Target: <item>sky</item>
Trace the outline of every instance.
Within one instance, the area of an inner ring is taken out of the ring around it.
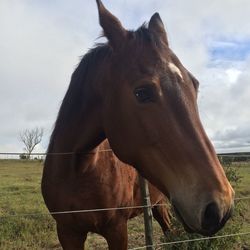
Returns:
[[[73,72],[80,59],[98,40],[101,30],[98,21],[96,4],[94,0],[53,0],[0,0],[0,137],[0,152],[23,152],[23,146],[18,138],[21,131],[41,126],[45,131],[42,143],[36,147],[35,152],[45,152],[57,113]],[[143,22],[148,21],[155,12],[159,12],[166,29],[171,47],[183,63],[200,81],[199,97],[198,101],[201,118],[204,126],[218,153],[250,151],[250,13],[250,0],[191,0],[187,1],[179,0],[102,0],[106,7],[122,21],[122,25],[128,29],[137,29]]]

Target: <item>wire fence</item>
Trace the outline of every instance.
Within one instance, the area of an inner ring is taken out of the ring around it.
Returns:
[[[66,152],[49,152],[31,153],[29,154],[25,152],[0,152],[0,156],[8,158],[15,157],[19,157],[23,155],[26,156],[28,155],[33,156],[43,156],[43,157],[47,156],[74,155],[83,155],[94,154],[97,152],[113,152],[113,150],[109,148],[110,149],[104,149],[82,152],[72,152],[74,151]],[[240,158],[249,159],[250,161],[250,153],[248,152],[244,153],[218,153],[217,155],[218,157],[229,158]]]
[[[207,237],[203,237],[191,239],[174,241],[164,243],[160,243],[152,245],[146,245],[138,247],[129,248],[128,250],[137,250],[146,249],[150,247],[154,249],[155,249],[158,247],[160,247],[172,245],[176,245],[186,243],[202,241],[217,239],[227,238],[239,236],[243,236],[250,235],[250,231],[246,232],[241,232],[233,234],[229,234],[214,236]],[[61,250],[61,247],[57,247],[59,248],[55,248],[54,250]]]
[[[53,152],[49,153],[47,152],[37,153],[33,153],[17,152],[0,152],[0,159],[29,159],[30,157],[34,159],[38,159],[45,160],[43,159],[47,156],[63,156],[82,155],[91,155],[96,153],[97,151],[93,151],[85,152],[76,152],[70,151],[72,152]],[[113,152],[112,149],[101,149],[100,151],[99,149],[98,152]]]
[[[209,240],[233,237],[250,235],[250,231],[246,231],[248,232],[242,232],[231,234],[227,234],[214,236],[204,237],[200,237],[192,239],[187,239],[183,240],[173,241],[163,243],[159,243],[151,245],[146,245],[138,247],[129,248],[128,250],[132,250],[149,249],[147,248],[151,247],[154,249],[158,248],[156,247],[161,247],[170,245],[174,245],[193,242]],[[16,217],[27,216],[35,216],[46,215],[61,214],[78,213],[99,212],[111,210],[133,209],[143,208],[147,206],[128,206],[126,207],[107,208],[97,209],[77,210],[67,211],[55,212],[47,213],[43,213],[23,214],[19,214],[3,216],[0,216],[0,218]],[[239,197],[239,198],[234,199],[238,201],[241,200],[245,200],[250,199],[250,197]],[[150,206],[151,208],[155,206],[163,206],[166,204],[156,204],[152,206]],[[62,248],[58,248],[56,249],[60,249]]]
[[[145,249],[149,247],[154,247],[152,248],[163,246],[178,244],[191,242],[207,240],[217,239],[224,238],[240,236],[250,235],[250,231],[248,232],[241,232],[233,234],[222,235],[206,237],[202,237],[193,239],[184,240],[174,241],[163,243],[156,244],[152,245],[146,245],[141,247],[137,247],[128,249],[129,250],[134,250]]]
[[[45,213],[31,213],[15,214],[1,215],[0,218],[14,217],[18,217],[37,216],[58,215],[63,214],[71,214],[82,213],[99,212],[110,211],[119,210],[134,209],[151,208],[159,206],[169,206],[166,204],[155,204],[153,205],[147,206],[143,205],[133,206],[117,207],[101,208],[86,209],[78,210],[77,210],[57,211]],[[250,200],[250,196],[245,196],[247,197],[239,197],[234,199],[235,201],[246,200]]]
[[[141,209],[147,207],[164,206],[168,204],[155,204],[150,206],[142,206],[144,205],[136,206],[117,207],[103,208],[98,208],[78,210],[62,211],[58,211],[43,213],[32,213],[14,214],[0,215],[0,218],[20,217],[35,216],[43,216],[54,215],[67,214],[82,213],[97,212],[117,210],[134,209]],[[166,246],[169,245],[185,243],[198,241],[202,241],[214,239],[225,238],[250,235],[250,231],[245,232],[241,232],[233,234],[219,235],[211,237],[202,237],[193,239],[173,241],[169,242],[156,244],[152,245],[146,245],[139,247],[130,248],[129,250],[133,250],[146,249],[149,247],[153,247],[153,248]],[[61,156],[59,155],[66,156],[84,154],[92,154],[97,152],[58,152],[54,153],[32,153],[31,156],[43,157],[50,155]],[[218,154],[218,157],[233,158],[240,159],[244,158],[248,160],[250,159],[250,154]],[[14,158],[19,156],[26,153],[10,152],[0,152],[0,156],[8,157],[6,158],[10,160],[12,156]],[[240,197],[235,198],[235,201],[250,200],[250,196],[246,196]],[[97,151],[100,152],[114,152],[110,149],[105,149]]]

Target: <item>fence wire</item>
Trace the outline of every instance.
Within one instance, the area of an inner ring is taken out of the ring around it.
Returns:
[[[58,211],[47,213],[35,213],[19,214],[1,215],[0,218],[20,217],[33,216],[41,216],[56,215],[65,214],[82,213],[97,212],[117,210],[132,209],[139,209],[147,207],[163,206],[167,206],[167,204],[154,204],[156,205],[148,206],[141,205],[139,206],[113,207],[109,208],[102,208],[90,209],[78,210],[62,211]],[[250,231],[248,232],[241,232],[233,234],[221,235],[209,237],[204,237],[192,239],[175,241],[151,245],[139,247],[131,248],[127,250],[136,250],[145,249],[148,247],[158,247],[176,244],[186,243],[191,242],[207,240],[223,238],[241,236],[250,235]],[[98,152],[113,152],[112,149],[103,149],[98,151],[88,152],[65,152],[43,153],[31,153],[30,155],[35,156],[46,156],[53,155],[57,156],[63,155],[61,156],[74,155],[83,155],[94,154]],[[222,158],[226,157],[231,158],[250,158],[250,155],[246,154],[218,154],[217,156]],[[27,153],[9,152],[0,152],[0,155],[11,156],[28,155]],[[246,196],[244,197],[238,197],[234,199],[235,201],[246,200],[250,199],[250,196]]]
[[[148,247],[157,247],[169,245],[185,243],[199,241],[215,239],[231,237],[242,236],[246,235],[250,235],[250,231],[248,232],[243,232],[232,234],[222,235],[207,237],[198,238],[185,240],[174,241],[170,242],[162,243],[151,245],[150,245],[139,247],[131,248],[127,250],[133,250],[146,249]]]
[[[152,245],[147,245],[139,247],[131,248],[127,249],[130,250],[136,250],[145,249],[151,247],[155,248],[158,247],[169,245],[172,245],[186,243],[199,241],[208,240],[223,238],[233,237],[240,236],[250,235],[250,231],[248,232],[242,232],[233,234],[221,235],[208,237],[204,237],[192,239],[186,240],[173,241],[164,243],[160,243]],[[55,250],[63,249],[60,246],[59,248],[55,248]]]
[[[147,206],[144,205],[134,206],[119,207],[103,208],[90,209],[76,210],[59,211],[44,213],[33,213],[15,214],[5,215],[1,215],[0,218],[16,217],[37,216],[44,216],[53,215],[68,214],[83,213],[96,212],[109,211],[118,210],[135,209],[148,208],[148,207],[152,208],[158,206],[168,206],[168,204],[153,204],[155,205]],[[241,197],[233,199],[238,201],[241,200],[245,200],[250,199],[250,197]]]
[[[94,154],[98,152],[113,152],[113,150],[111,149],[100,149],[100,150],[85,152],[72,152],[74,151],[66,152],[54,152],[48,153],[50,152],[34,153],[29,153],[31,154],[24,152],[0,152],[0,155],[13,156],[27,155],[34,156],[38,156],[57,155],[77,155]]]
[[[102,149],[94,151],[78,152],[72,152],[74,151],[66,152],[49,152],[33,153],[19,152],[0,152],[0,155],[4,155],[9,156],[7,155],[14,156],[26,155],[37,156],[56,155],[65,155],[84,154],[93,154],[99,152],[113,152],[113,150],[109,148],[110,149]],[[246,153],[241,153],[237,154],[233,153],[218,153],[217,156],[220,157],[229,157],[234,158],[232,157],[238,158],[242,157],[243,158],[250,158],[250,154]]]

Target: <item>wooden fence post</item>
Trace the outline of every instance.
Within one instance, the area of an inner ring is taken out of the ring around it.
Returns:
[[[139,180],[141,193],[142,201],[144,208],[143,207],[144,215],[144,221],[145,235],[146,249],[148,250],[152,250],[154,249],[153,244],[153,233],[152,218],[152,214],[150,197],[148,185],[148,183],[143,177],[139,176]]]

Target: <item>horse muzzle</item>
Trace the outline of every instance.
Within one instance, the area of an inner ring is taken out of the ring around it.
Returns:
[[[185,230],[189,233],[198,233],[204,236],[211,236],[218,232],[225,224],[232,215],[233,211],[233,204],[231,207],[225,214],[225,215],[221,216],[219,208],[217,204],[213,202],[210,202],[205,208],[203,213],[202,214],[201,222],[201,226],[197,227],[197,228],[188,224],[183,217],[174,203],[172,204],[177,217],[183,225]]]
[[[219,209],[216,203],[212,202],[213,203],[209,203],[205,209],[203,215],[201,226],[202,229],[201,234],[206,236],[210,236],[214,234],[220,230],[224,226],[228,219],[232,216],[233,210],[233,204],[231,207],[225,214],[222,218],[221,218]]]

